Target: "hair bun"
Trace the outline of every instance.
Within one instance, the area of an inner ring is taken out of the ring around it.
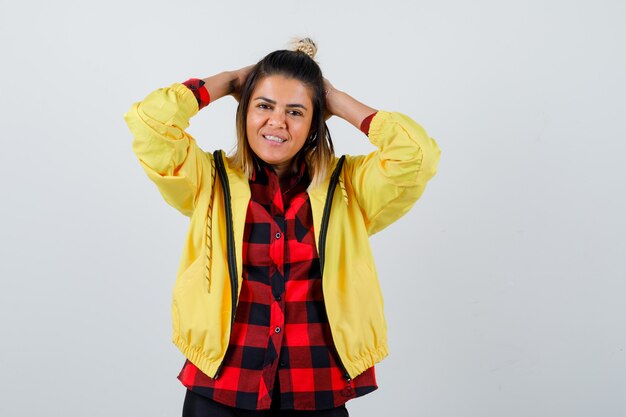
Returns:
[[[315,43],[309,38],[302,38],[300,39],[295,39],[293,43],[293,50],[299,52],[305,53],[307,55],[313,60],[317,52],[317,47]]]

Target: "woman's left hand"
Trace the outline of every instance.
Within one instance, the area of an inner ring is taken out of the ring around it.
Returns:
[[[355,99],[345,92],[338,90],[324,77],[324,87],[326,106],[325,116],[326,120],[335,115],[349,122],[358,129],[360,129],[361,122],[368,116],[376,112],[377,110],[362,103]]]
[[[324,86],[324,90],[326,106],[325,111],[325,120],[327,120],[331,117],[336,114],[334,110],[335,106],[334,99],[335,94],[337,91],[327,78],[323,79]]]

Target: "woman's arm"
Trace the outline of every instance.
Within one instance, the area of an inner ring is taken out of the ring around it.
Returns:
[[[209,93],[211,101],[214,101],[227,95],[232,95],[237,101],[239,98],[241,89],[250,71],[254,67],[252,66],[247,66],[234,71],[227,71],[203,79],[205,87]]]
[[[422,194],[428,181],[436,174],[440,153],[436,143],[419,124],[403,114],[376,110],[358,101],[347,94],[334,89],[330,83],[326,80],[327,93],[327,112],[339,116],[361,130],[363,120],[375,113],[367,132],[370,142],[379,149],[367,155],[347,156],[344,168],[345,176],[360,208],[370,235],[382,230],[405,214]]]
[[[344,92],[336,89],[327,79],[324,79],[324,84],[326,95],[326,109],[330,116],[335,115],[347,121],[358,129],[360,129],[362,121],[367,117],[377,112],[377,110],[360,102]]]
[[[134,104],[124,116],[133,136],[132,146],[142,167],[150,179],[155,183],[166,202],[187,216],[191,216],[195,208],[199,196],[202,191],[210,191],[213,166],[210,155],[200,149],[193,137],[186,132],[190,120],[199,110],[200,100],[191,89],[180,83],[176,83],[169,87],[159,89],[150,94],[142,101]],[[249,72],[248,66],[239,70],[221,73],[204,79],[205,84],[202,88],[206,88],[210,95],[209,100],[214,101],[230,93],[237,98],[239,87]]]

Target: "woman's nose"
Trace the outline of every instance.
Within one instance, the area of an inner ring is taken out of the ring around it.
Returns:
[[[286,127],[285,118],[285,114],[281,111],[273,111],[270,115],[269,119],[268,124],[273,127]]]

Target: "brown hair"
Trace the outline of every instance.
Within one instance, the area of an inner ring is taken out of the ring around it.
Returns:
[[[280,50],[270,53],[255,65],[249,74],[242,89],[236,115],[237,143],[232,159],[233,165],[251,178],[255,168],[256,158],[248,142],[246,117],[252,92],[260,80],[273,75],[279,75],[300,81],[309,89],[314,109],[309,136],[302,148],[294,158],[304,158],[308,169],[311,180],[310,189],[323,182],[327,175],[334,153],[334,147],[325,120],[325,96],[322,72],[319,66],[313,59],[316,49],[315,45],[310,39],[306,38],[297,43],[297,50]]]

